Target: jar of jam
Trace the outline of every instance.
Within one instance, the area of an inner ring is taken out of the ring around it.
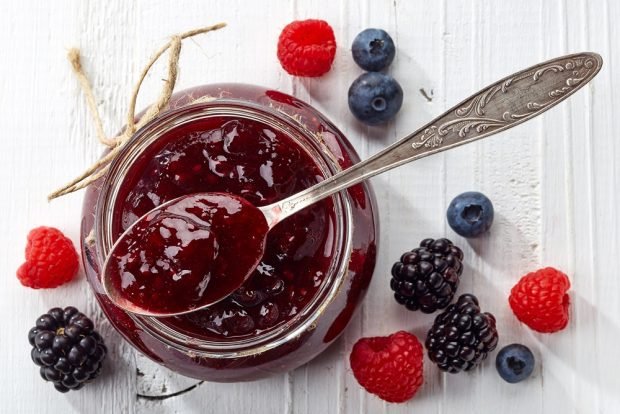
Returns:
[[[118,154],[105,177],[87,188],[82,217],[82,253],[88,280],[107,318],[128,342],[153,360],[181,374],[210,381],[244,381],[294,369],[318,355],[341,334],[363,298],[372,276],[375,263],[377,222],[375,200],[368,184],[359,184],[320,202],[284,220],[269,232],[264,257],[250,278],[234,293],[208,308],[173,317],[155,318],[129,313],[115,306],[104,293],[99,272],[115,240],[142,215],[160,204],[183,195],[201,192],[222,192],[235,194],[258,206],[270,204],[294,194],[356,163],[359,159],[349,142],[325,117],[304,102],[277,91],[243,84],[217,84],[198,87],[174,94],[168,109],[134,135]]]

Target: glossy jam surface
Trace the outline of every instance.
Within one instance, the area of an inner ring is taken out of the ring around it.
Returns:
[[[300,191],[322,180],[322,172],[309,153],[290,137],[279,131],[255,120],[221,117],[203,119],[177,127],[164,135],[135,163],[121,190],[113,227],[116,238],[140,217],[158,205],[184,195],[202,192],[218,192],[238,195],[256,206],[267,205]],[[292,216],[280,223],[268,233],[263,258],[247,281],[229,297],[205,309],[183,315],[160,319],[167,325],[192,337],[213,340],[229,340],[252,336],[282,324],[296,315],[310,302],[321,286],[329,270],[335,246],[335,215],[332,200],[325,200]],[[242,241],[238,247],[240,256],[245,253]],[[236,236],[244,236],[246,232],[234,229]],[[205,240],[207,251],[210,242]]]
[[[130,227],[116,243],[109,257],[106,272],[109,294],[117,297],[117,302],[143,313],[164,314],[187,312],[219,301],[240,287],[262,258],[265,238],[269,229],[262,213],[252,205],[240,197],[219,193],[199,193],[172,200],[142,217]]]

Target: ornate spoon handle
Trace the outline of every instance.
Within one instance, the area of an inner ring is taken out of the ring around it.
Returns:
[[[376,175],[411,161],[486,137],[505,130],[524,122],[542,113],[567,98],[590,81],[600,71],[602,64],[602,57],[596,53],[584,52],[560,57],[531,67],[516,73],[496,82],[473,95],[416,131],[366,160],[278,203],[261,208],[272,227],[278,222],[292,214],[322,199]]]

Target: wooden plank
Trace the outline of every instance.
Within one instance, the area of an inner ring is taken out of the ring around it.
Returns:
[[[442,155],[424,159],[377,177],[373,181],[378,201],[381,227],[379,253],[376,272],[363,308],[363,336],[376,336],[387,335],[399,330],[411,331],[423,342],[432,319],[430,315],[412,313],[394,301],[389,285],[391,266],[402,253],[415,247],[426,237],[439,237],[443,232],[443,217],[444,165]],[[387,30],[393,34],[397,47],[397,56],[389,71],[402,86],[405,94],[403,106],[398,117],[387,125],[388,129],[370,128],[365,136],[372,146],[371,154],[418,128],[443,111],[442,92],[443,61],[442,56],[442,34],[445,23],[444,3],[419,1],[395,2],[396,9]],[[387,404],[374,396],[364,393],[360,397],[364,404],[359,412],[384,413],[403,413],[413,411],[436,413],[440,406],[440,377],[434,374],[426,358],[426,383],[414,400],[402,405]],[[374,7],[369,10],[368,26],[372,26],[374,16],[380,11]],[[421,94],[420,89],[436,97],[430,102]],[[354,383],[349,387],[358,389],[359,385]]]
[[[74,195],[48,205],[46,194],[76,173],[97,156],[101,150],[94,140],[89,117],[84,109],[77,85],[64,56],[67,48],[83,41],[88,44],[97,33],[97,16],[93,16],[85,4],[57,4],[7,2],[2,7],[1,22],[3,29],[1,36],[5,46],[5,56],[11,56],[1,70],[0,85],[2,104],[0,119],[4,134],[0,172],[5,210],[2,221],[3,237],[0,263],[5,270],[6,286],[2,291],[1,310],[6,317],[0,340],[0,352],[6,356],[1,364],[3,374],[0,384],[2,390],[3,412],[27,413],[90,412],[135,412],[129,398],[135,391],[135,376],[133,372],[133,353],[103,318],[82,275],[74,282],[60,289],[35,291],[22,287],[14,276],[14,271],[22,261],[26,235],[29,229],[38,225],[52,225],[61,228],[78,246],[81,203],[81,195]],[[54,390],[52,385],[41,380],[37,369],[30,360],[26,333],[38,316],[54,306],[76,306],[93,318],[109,345],[110,356],[102,377],[97,383],[86,387],[81,392],[62,395]],[[122,24],[121,1],[110,1],[107,6],[110,13]],[[109,89],[102,95],[108,100],[114,100],[120,90]],[[117,57],[120,65],[130,61],[120,52]],[[113,38],[106,37],[107,42],[114,42]]]

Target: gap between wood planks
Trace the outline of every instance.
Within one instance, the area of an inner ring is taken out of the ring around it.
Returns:
[[[206,381],[200,381],[195,384],[191,386],[173,393],[160,395],[148,395],[137,393],[136,395],[138,399],[143,399],[151,401],[161,401],[187,393],[195,389],[204,383]]]

